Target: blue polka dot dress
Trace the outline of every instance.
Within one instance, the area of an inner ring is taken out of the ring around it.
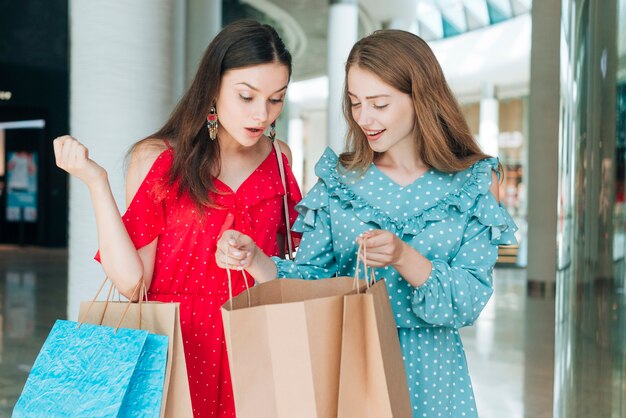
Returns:
[[[384,229],[392,232],[432,261],[432,272],[424,284],[416,288],[403,279],[393,267],[377,269],[376,276],[386,280],[404,359],[414,417],[478,417],[464,352],[458,329],[475,321],[492,293],[492,272],[497,256],[497,245],[516,244],[514,232],[517,228],[509,215],[489,191],[492,180],[492,171],[497,169],[498,159],[480,160],[467,170],[450,174],[431,169],[411,184],[403,187],[392,181],[373,164],[363,175],[337,170],[338,156],[328,148],[316,166],[319,182],[296,207],[300,214],[292,229],[304,233],[294,262],[275,258],[279,277],[314,279],[354,275],[357,248],[356,237],[363,232],[374,229]]]

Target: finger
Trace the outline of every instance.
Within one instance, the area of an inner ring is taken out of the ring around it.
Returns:
[[[382,246],[388,245],[392,242],[393,238],[392,233],[380,233],[378,234],[374,234],[367,237],[364,243],[367,247],[368,251],[371,249],[375,249]]]
[[[218,265],[222,268],[227,268],[232,270],[236,270],[241,269],[241,260],[237,260],[234,258],[219,250],[216,254],[216,261]]]
[[[73,151],[74,147],[74,141],[70,138],[69,138],[64,141],[63,145],[62,154],[62,160],[65,167],[68,167],[71,160],[71,155]]]
[[[69,161],[72,167],[79,168],[83,166],[85,161],[86,152],[86,148],[81,144],[74,140],[73,144],[73,150],[71,154],[71,161]]]
[[[370,253],[368,250],[367,256],[365,260],[368,264],[373,263],[384,263],[389,264],[391,261],[391,254],[387,253]]]
[[[66,137],[62,135],[62,137],[55,138],[53,142],[53,147],[55,156],[55,160],[58,167],[61,161],[63,149],[63,145]]]

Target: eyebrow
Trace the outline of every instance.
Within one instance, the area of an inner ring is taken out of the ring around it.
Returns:
[[[392,97],[388,94],[380,94],[378,95],[368,96],[364,97],[368,100],[384,97]],[[356,95],[350,92],[348,92],[348,95],[355,97],[356,97]]]
[[[251,90],[259,92],[259,89],[245,82],[239,82],[241,83],[236,83],[236,85],[244,85],[251,89]],[[288,85],[285,85],[285,86],[277,90],[273,93],[271,94],[275,94],[284,91],[286,88],[287,90]]]

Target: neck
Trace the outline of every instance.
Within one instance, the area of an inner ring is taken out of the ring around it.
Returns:
[[[400,143],[381,154],[376,160],[378,164],[390,167],[397,167],[409,171],[419,170],[425,168],[426,164],[418,157],[416,148],[413,142],[406,143]]]

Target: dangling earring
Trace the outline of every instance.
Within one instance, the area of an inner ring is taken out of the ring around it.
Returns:
[[[215,106],[211,106],[210,110],[210,114],[207,117],[207,127],[210,139],[214,141],[217,136],[218,124],[218,120],[216,111]]]
[[[273,143],[276,137],[275,122],[276,121],[272,122],[270,126],[270,130],[268,136]]]

